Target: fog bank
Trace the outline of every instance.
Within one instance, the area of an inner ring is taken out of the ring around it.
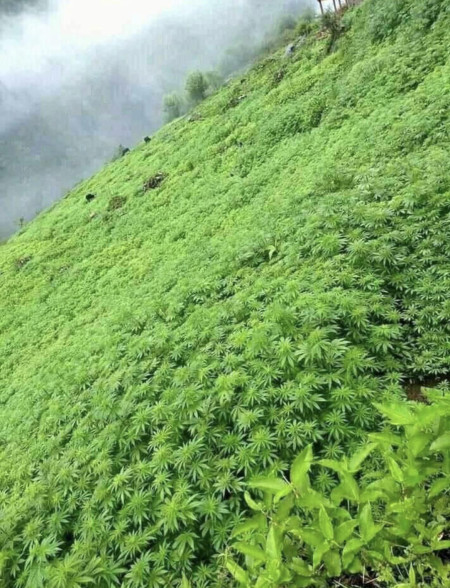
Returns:
[[[0,239],[10,234],[21,217],[28,220],[81,179],[89,176],[109,159],[119,144],[131,146],[162,124],[161,104],[163,95],[182,86],[187,73],[194,69],[216,69],[230,48],[236,50],[242,44],[256,47],[284,13],[297,13],[307,6],[315,6],[314,0],[288,0],[277,2],[269,0],[165,0],[47,0],[46,9],[30,9],[18,15],[3,16],[0,20]]]

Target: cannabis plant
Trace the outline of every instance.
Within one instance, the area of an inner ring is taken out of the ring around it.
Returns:
[[[247,485],[260,495],[254,498],[246,491],[245,498],[255,515],[237,526],[233,531],[235,559],[226,554],[226,566],[240,585],[249,587],[304,586],[328,586],[327,580],[360,574],[403,588],[421,586],[447,586],[450,581],[450,568],[448,557],[450,546],[450,502],[448,494],[450,483],[450,396],[434,394],[432,404],[411,406],[400,402],[377,406],[391,427],[368,436],[367,443],[350,457],[338,460],[314,459],[312,446],[305,448],[292,463],[289,480],[282,477],[257,477]],[[328,468],[338,476],[339,482],[331,492],[318,492],[311,483],[310,474],[317,465]],[[360,475],[365,462],[373,452],[379,452],[383,461],[381,468]],[[246,564],[244,569],[236,561],[237,557]]]

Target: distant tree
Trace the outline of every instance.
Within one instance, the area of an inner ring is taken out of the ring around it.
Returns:
[[[283,16],[279,19],[277,27],[278,31],[277,31],[280,36],[287,30],[293,30],[296,28],[297,22],[297,18],[296,18],[292,15],[287,14]]]
[[[200,102],[205,98],[208,87],[208,82],[205,76],[202,72],[198,71],[194,71],[188,75],[186,82],[186,90],[189,101],[194,104],[198,104]]]
[[[215,71],[210,71],[203,74],[207,84],[207,92],[210,93],[215,91],[223,85],[224,81],[223,76],[219,72]]]
[[[330,53],[333,49],[337,41],[341,35],[344,31],[340,16],[336,13],[330,10],[328,10],[322,15],[321,20],[322,28],[329,33],[329,37],[327,47],[327,52]]]
[[[181,116],[183,108],[183,99],[176,93],[172,93],[165,96],[163,100],[163,109],[166,121],[169,122]]]

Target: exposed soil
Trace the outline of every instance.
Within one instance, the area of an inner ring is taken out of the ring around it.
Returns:
[[[148,179],[144,184],[144,191],[146,191],[158,188],[161,184],[166,178],[167,176],[168,175],[162,172],[158,172],[158,173]]]
[[[376,578],[369,575],[356,574],[358,575],[342,576],[338,579],[331,580],[330,586],[337,588],[362,588],[360,587],[369,588],[367,587],[376,588],[384,588],[384,584],[379,583]]]
[[[123,207],[126,201],[126,198],[118,196],[114,196],[110,201],[108,207],[108,211],[111,211],[119,209]]]
[[[423,391],[423,388],[434,388],[440,383],[444,381],[448,377],[444,376],[425,376],[421,378],[417,377],[407,379],[403,386],[405,390],[408,400],[420,402],[428,404],[428,401]]]

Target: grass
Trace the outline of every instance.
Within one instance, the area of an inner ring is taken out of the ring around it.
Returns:
[[[445,377],[449,372],[450,264],[450,152],[449,148],[450,84],[450,12],[445,2],[368,0],[344,16],[345,33],[332,46],[312,34],[291,60],[276,52],[197,107],[198,116],[169,123],[152,139],[82,183],[0,248],[0,489],[1,495],[0,576],[3,586],[82,586],[89,577],[96,586],[178,586],[184,574],[195,587],[230,585],[217,556],[227,545],[230,529],[247,513],[241,494],[246,477],[266,468],[281,473],[300,449],[312,441],[319,456],[334,459],[355,448],[379,425],[371,400],[403,395],[402,383],[411,378]],[[155,189],[145,190],[143,185],[160,173],[165,179]],[[87,204],[85,194],[97,195]]]

